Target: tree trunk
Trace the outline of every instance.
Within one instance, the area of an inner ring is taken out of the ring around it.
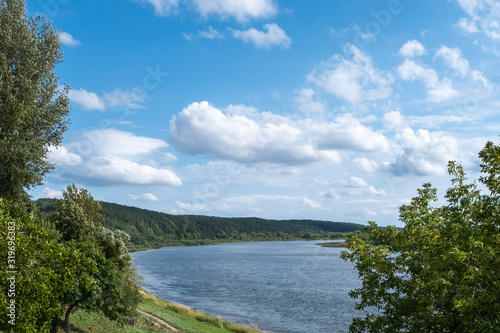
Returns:
[[[75,307],[75,305],[70,305],[67,311],[66,310],[65,319],[65,332],[67,333],[71,333],[71,328],[69,318],[71,313]]]

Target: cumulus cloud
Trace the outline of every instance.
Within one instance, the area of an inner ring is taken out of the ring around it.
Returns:
[[[354,158],[353,163],[361,170],[368,173],[373,173],[378,171],[379,170],[379,166],[377,162],[373,160],[365,158]]]
[[[326,107],[326,103],[318,101],[315,97],[316,94],[314,90],[309,88],[303,88],[298,91],[296,99],[298,105],[298,109],[308,115],[321,115],[325,111]]]
[[[101,97],[96,94],[92,92],[89,92],[83,89],[76,90],[72,89],[68,94],[70,99],[80,105],[87,110],[101,110],[101,111],[105,109],[105,104]]]
[[[178,149],[194,155],[204,155],[246,163],[252,163],[265,162],[283,164],[303,164],[319,162],[339,163],[341,159],[337,150],[376,151],[385,151],[389,146],[384,136],[363,125],[350,114],[338,116],[332,121],[320,121],[308,119],[298,120],[276,115],[270,112],[254,113],[248,114],[226,113],[212,106],[207,102],[192,103],[170,121],[170,138],[172,142]]]
[[[156,139],[138,136],[131,133],[110,129],[85,132],[81,138],[55,150],[51,149],[48,157],[50,162],[58,163],[60,173],[88,184],[99,186],[113,185],[132,186],[178,186],[182,184],[180,178],[171,170],[156,163],[148,162],[158,155],[164,155],[158,150],[168,146],[166,142]]]
[[[389,130],[391,130],[398,129],[402,127],[405,121],[404,117],[402,116],[400,112],[396,111],[391,111],[389,112],[384,114],[383,118],[382,120],[385,128]]]
[[[138,196],[131,194],[129,195],[129,199],[133,201],[139,201],[154,202],[158,201],[158,198],[154,195],[150,193],[144,193]]]
[[[77,46],[81,44],[81,42],[75,39],[74,38],[72,35],[66,32],[60,32],[59,37],[60,40],[63,45],[68,45],[69,47],[73,47]]]
[[[279,11],[272,0],[254,0],[250,1],[246,0],[192,0],[196,10],[204,17],[215,15],[223,19],[232,18],[236,18],[237,21],[242,22],[247,22],[249,19],[268,18],[273,16]]]
[[[320,148],[325,149],[336,149],[362,151],[386,151],[389,146],[387,140],[382,134],[375,132],[371,129],[361,124],[359,120],[355,118],[352,114],[345,114],[335,118],[333,122],[314,122],[308,121],[307,126],[310,133],[314,133],[315,140]]]
[[[422,55],[426,52],[425,48],[419,41],[415,40],[410,40],[403,45],[399,51],[399,54],[405,57],[414,57]]]
[[[436,71],[430,67],[421,65],[412,60],[406,59],[398,68],[397,70],[401,78],[406,81],[412,81],[419,80],[423,82],[427,90],[427,99],[432,102],[440,102],[452,99],[458,95],[457,91],[453,89],[450,81],[446,79],[440,80]]]
[[[427,130],[420,129],[415,132],[412,128],[406,127],[397,133],[395,139],[398,145],[402,150],[395,162],[388,165],[386,170],[397,176],[402,176],[412,174],[421,176],[426,175],[442,175],[446,173],[447,163],[451,160],[457,160],[460,156],[458,141],[451,136],[441,132],[431,132]]]
[[[357,177],[351,177],[347,180],[342,180],[341,183],[345,188],[360,190],[361,191],[355,191],[355,193],[351,190],[351,195],[359,194],[363,193],[367,194],[385,196],[386,194],[385,190],[381,189],[377,189],[373,186],[367,183],[364,179]]]
[[[48,153],[48,160],[52,163],[58,165],[75,166],[81,163],[83,159],[79,155],[69,152],[67,148],[63,146],[50,146]]]
[[[81,155],[106,156],[114,155],[127,157],[138,156],[151,153],[161,148],[168,147],[168,144],[163,140],[140,136],[131,133],[110,128],[110,129],[85,131],[82,139],[66,145],[75,151],[79,151]]]
[[[52,189],[48,187],[44,187],[44,188],[40,197],[45,198],[52,198],[50,199],[57,198],[61,198],[63,197],[63,193],[60,191]]]
[[[176,176],[174,172],[169,169],[163,168],[157,168],[147,165],[142,164],[117,156],[104,156],[100,157],[92,157],[83,164],[81,168],[75,169],[72,173],[76,176],[95,186],[111,186],[115,185],[138,186],[178,186],[182,184],[181,180]],[[79,174],[74,174],[76,171]]]
[[[175,146],[182,150],[195,155],[209,155],[241,162],[300,163],[305,163],[325,160],[333,162],[339,162],[341,157],[334,151],[323,151],[316,149],[305,134],[298,128],[286,122],[284,118],[270,114],[263,115],[269,121],[260,123],[244,115],[228,115],[204,101],[200,103],[193,103],[184,109],[178,116],[174,116],[170,123],[170,137]]]
[[[69,93],[69,96],[72,101],[82,106],[86,110],[98,110],[103,111],[108,108],[121,107],[127,107],[131,109],[136,109],[144,107],[140,104],[145,101],[145,95],[138,89],[128,90],[116,89],[111,92],[105,92],[102,97],[96,94],[97,93],[87,91],[83,89],[76,90],[72,89]]]
[[[391,84],[393,80],[392,76],[386,72],[378,70],[373,66],[371,57],[353,45],[349,45],[346,51],[352,54],[352,60],[349,60],[340,55],[336,55],[326,62],[322,62],[315,70],[308,75],[308,80],[316,84],[328,92],[338,97],[346,100],[354,104],[366,101],[372,101],[386,98],[390,96],[392,91]]]
[[[293,40],[288,36],[284,30],[280,28],[276,23],[272,23],[270,24],[265,24],[262,31],[252,28],[244,31],[238,30],[233,30],[233,38],[240,39],[246,43],[253,43],[255,47],[265,49],[269,49],[273,46],[280,46],[284,48],[289,48]]]

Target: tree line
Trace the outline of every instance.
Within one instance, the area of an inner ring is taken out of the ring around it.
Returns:
[[[310,220],[274,220],[251,217],[226,218],[200,215],[174,215],[106,202],[101,202],[101,211],[104,216],[103,225],[108,228],[121,230],[130,235],[130,240],[127,244],[130,250],[137,250],[175,245],[199,245],[233,241],[243,241],[317,239],[334,239],[345,238],[349,232],[360,231],[363,225],[351,223]],[[57,199],[40,199],[35,202],[39,210],[47,214],[55,210]]]

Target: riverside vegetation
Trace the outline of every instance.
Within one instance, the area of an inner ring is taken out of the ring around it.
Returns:
[[[174,215],[100,201],[103,218],[102,225],[110,229],[118,229],[127,233],[131,237],[126,246],[132,251],[143,250],[168,246],[204,245],[221,243],[257,241],[332,239],[345,239],[349,233],[361,230],[363,225],[351,223],[308,220],[271,220],[252,217],[248,218],[228,218],[194,215]],[[38,209],[46,215],[56,211],[57,199],[40,199],[35,202]]]

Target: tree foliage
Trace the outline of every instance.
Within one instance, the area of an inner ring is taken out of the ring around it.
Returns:
[[[111,319],[124,322],[127,314],[132,312],[137,304],[138,296],[138,289],[136,285],[137,275],[131,264],[131,258],[124,244],[129,240],[128,234],[119,230],[111,230],[102,226],[103,217],[100,212],[101,206],[85,189],[79,189],[74,184],[67,187],[63,194],[63,199],[57,201],[57,210],[49,216],[55,224],[56,228],[62,235],[62,239],[67,245],[75,248],[91,261],[92,265],[79,268],[78,273],[73,279],[72,288],[62,296],[61,302],[67,305],[65,312],[65,322],[66,332],[70,333],[70,314],[77,309],[83,309],[101,312]]]
[[[72,183],[63,193],[63,200],[56,200],[57,206],[57,210],[49,217],[55,223],[56,227],[62,235],[64,241],[76,240],[85,237],[95,237],[100,230],[103,219],[103,216],[100,212],[101,207],[99,202],[95,201],[91,195],[87,190],[78,188]]]
[[[26,195],[24,190],[36,185],[40,185],[44,175],[53,167],[46,159],[49,147],[59,145],[62,139],[62,135],[66,128],[69,111],[68,87],[59,88],[58,79],[54,70],[55,66],[63,60],[58,33],[48,21],[36,15],[30,19],[26,18],[25,0],[0,0],[0,196],[10,200],[17,200]]]
[[[358,299],[357,310],[372,309],[364,318],[357,318],[351,323],[350,332],[500,332],[500,172],[500,148],[489,141],[479,155],[483,174],[479,181],[485,186],[487,194],[482,194],[476,183],[468,183],[462,167],[451,161],[448,170],[452,178],[452,185],[446,192],[447,205],[436,207],[437,191],[429,184],[425,184],[411,203],[400,208],[400,219],[405,225],[401,231],[389,226],[386,230],[379,229],[374,222],[370,223],[369,229],[372,239],[377,241],[378,245],[368,244],[353,234],[348,240],[348,250],[342,253],[343,258],[354,262],[363,285],[350,293],[351,297]]]
[[[15,216],[10,212],[12,205],[0,198],[0,236],[3,240],[0,244],[0,331],[10,332],[12,329],[16,332],[49,332],[54,317],[58,316],[63,310],[63,304],[61,300],[69,291],[75,287],[75,281],[80,275],[82,269],[92,267],[92,262],[74,247],[64,245],[52,238],[45,228],[41,227],[36,223],[34,215],[25,213]],[[92,281],[81,281],[81,287],[86,288],[90,287]],[[14,304],[11,311],[8,307]]]

